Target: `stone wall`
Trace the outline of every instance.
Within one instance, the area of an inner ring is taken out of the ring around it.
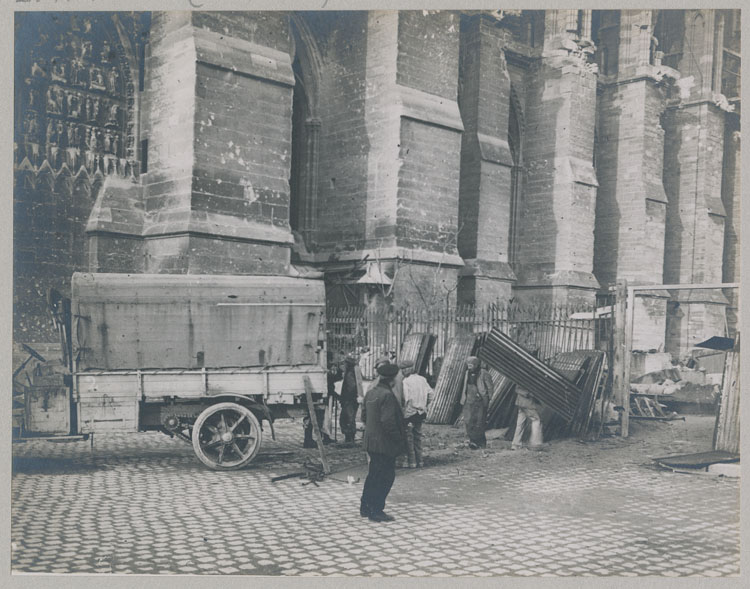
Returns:
[[[304,17],[310,35],[302,38],[307,47],[299,43],[296,51],[313,51],[320,58],[312,64],[318,66],[319,71],[304,72],[308,78],[302,81],[318,94],[307,97],[316,106],[310,116],[320,121],[319,160],[317,192],[318,201],[317,229],[314,237],[316,250],[326,253],[335,250],[351,251],[364,246],[368,214],[367,199],[367,168],[371,142],[366,129],[365,107],[367,96],[366,63],[369,44],[367,28],[368,15],[364,12],[343,12],[328,16],[318,13]]]
[[[287,15],[282,13],[156,13],[153,26],[158,33],[152,43],[146,89],[148,100],[144,133],[149,142],[149,170],[144,179],[146,216],[143,234],[146,240],[146,268],[147,272],[241,274],[286,272],[292,240],[289,225],[289,190],[292,100],[291,37]]]
[[[167,12],[150,14],[44,13],[17,15],[14,206],[14,333],[29,342],[53,338],[42,300],[47,287],[66,289],[73,271],[257,274],[289,273],[292,245],[296,261],[355,283],[364,271],[361,259],[380,260],[394,284],[390,304],[479,304],[514,298],[546,303],[593,302],[596,292],[623,277],[636,284],[737,281],[739,277],[739,158],[738,33],[731,13],[694,9],[665,14],[649,10],[602,11],[576,10],[466,12],[421,10],[352,12]],[[724,295],[707,291],[676,294],[667,307],[665,292],[643,299],[637,308],[636,347],[681,352],[696,339],[723,327]],[[295,246],[291,226],[301,231]]]
[[[105,177],[135,178],[138,173],[138,133],[136,113],[138,105],[138,51],[148,31],[148,16],[141,13],[126,14],[41,12],[15,14],[14,157],[13,201],[14,205],[14,337],[27,342],[51,341],[57,337],[46,311],[46,293],[50,287],[69,295],[71,273],[90,269],[86,248],[85,228]],[[118,246],[120,258],[126,258],[131,242],[121,241]]]

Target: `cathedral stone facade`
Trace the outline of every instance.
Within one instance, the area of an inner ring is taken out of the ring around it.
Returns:
[[[72,271],[220,274],[325,274],[330,302],[402,306],[482,305],[512,299],[548,303],[592,303],[621,277],[633,284],[709,284],[739,281],[740,117],[740,19],[738,10],[522,10],[504,11],[17,13],[15,81],[14,268],[15,340],[32,343],[55,339],[43,305],[47,288],[67,291]],[[638,298],[634,347],[682,353],[700,340],[736,326],[738,299],[734,290],[663,291]]]

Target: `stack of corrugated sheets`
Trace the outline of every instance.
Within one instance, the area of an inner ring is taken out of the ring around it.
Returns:
[[[491,367],[532,393],[540,402],[557,413],[568,423],[572,421],[582,392],[570,381],[520,346],[497,328],[492,328],[479,352],[479,357]]]

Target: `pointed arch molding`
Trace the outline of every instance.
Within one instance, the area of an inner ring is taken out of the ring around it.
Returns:
[[[323,61],[319,51],[315,37],[309,25],[302,15],[297,13],[291,13],[291,21],[294,43],[292,59],[298,57],[302,73],[304,88],[308,103],[308,110],[310,118],[314,120],[318,120],[318,97],[320,85],[320,73],[322,69]]]

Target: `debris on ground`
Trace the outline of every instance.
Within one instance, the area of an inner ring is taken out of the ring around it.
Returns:
[[[725,476],[739,476],[738,471],[735,475],[734,470],[739,471],[740,455],[735,453],[715,450],[710,451],[656,458],[653,459],[656,464],[663,468],[682,473],[706,473],[717,474]],[[720,465],[723,468],[712,468]]]

